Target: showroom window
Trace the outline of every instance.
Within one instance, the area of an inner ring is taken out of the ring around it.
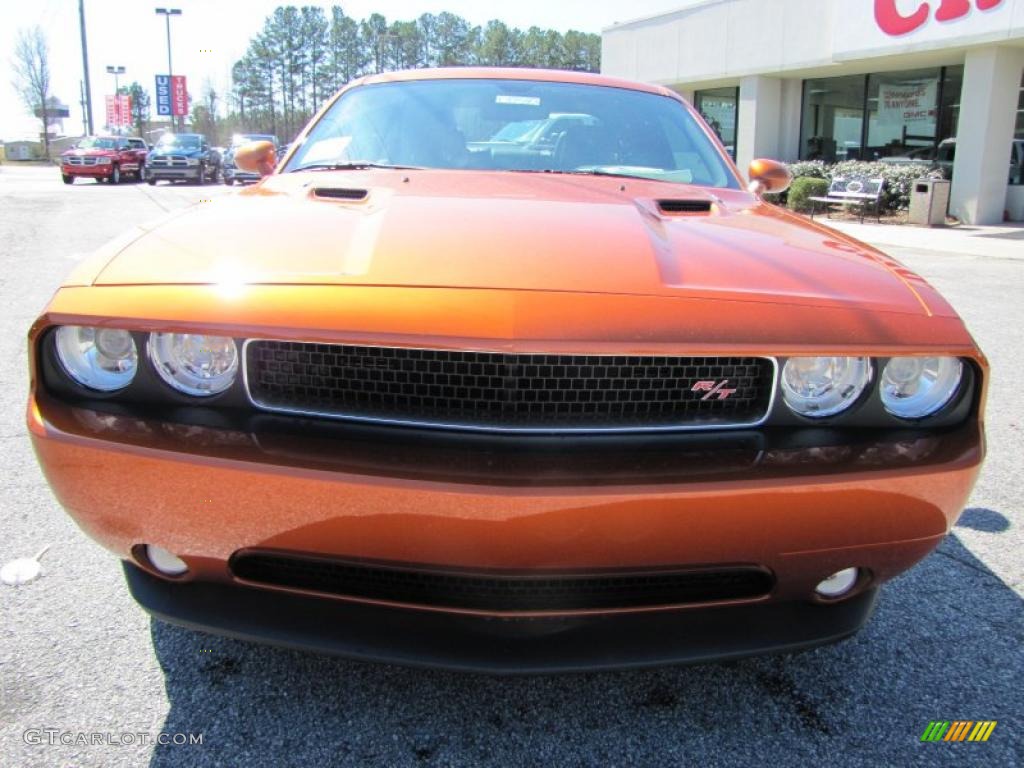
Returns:
[[[801,159],[818,159],[828,162],[859,159],[872,160],[895,158],[899,160],[932,162],[952,153],[958,118],[963,67],[958,66],[809,80],[805,81],[802,120]]]
[[[944,68],[944,76],[942,82],[938,138],[939,142],[956,137],[960,111],[960,103],[963,79],[963,66],[958,66]]]
[[[731,157],[735,160],[736,156],[736,138],[739,96],[739,87],[727,87],[696,91],[694,95],[694,106],[715,132],[726,148]]]
[[[1016,118],[1015,139],[1011,152],[1011,162],[1010,185],[1024,185],[1024,75],[1022,75],[1021,86],[1019,91]]]
[[[940,73],[938,69],[908,71],[870,77],[867,94],[868,120],[866,158],[908,157],[926,159],[935,146],[938,114]]]
[[[822,160],[828,163],[850,159],[859,159],[862,139],[866,81],[865,75],[804,80],[804,91],[801,150],[801,159]]]
[[[1021,86],[1019,93],[1016,118],[1015,139],[1024,139],[1024,75],[1022,75]]]

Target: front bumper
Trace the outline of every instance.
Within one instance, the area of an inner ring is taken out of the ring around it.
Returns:
[[[159,180],[182,180],[186,179],[190,180],[198,178],[200,166],[177,167],[147,166],[145,172],[148,178]]]
[[[69,176],[93,178],[108,178],[112,173],[113,164],[107,164],[103,165],[83,166],[77,166],[61,165],[61,173]]]
[[[223,170],[223,176],[225,180],[231,180],[239,182],[258,182],[261,178],[259,174],[240,170],[232,166],[225,166]]]
[[[126,562],[123,566],[130,591],[139,604],[156,618],[181,626],[245,640],[256,640],[281,646],[366,660],[492,674],[524,674],[586,671],[727,660],[756,654],[792,652],[845,639],[863,626],[873,611],[877,590],[869,589],[846,601],[826,606],[796,601],[779,604],[763,603],[730,607],[577,617],[505,618],[442,614],[351,603],[309,596],[264,591],[248,587],[211,583],[170,583]]]
[[[359,559],[489,569],[545,568],[554,569],[632,568],[741,563],[767,567],[777,577],[776,598],[807,597],[820,579],[847,565],[862,565],[883,581],[913,564],[938,543],[959,516],[977,475],[984,451],[977,423],[925,437],[896,437],[834,448],[775,442],[762,430],[718,436],[565,440],[540,437],[517,440],[355,426],[260,414],[236,424],[181,423],[92,410],[38,395],[29,402],[28,425],[39,461],[58,499],[87,533],[126,560],[137,543],[155,543],[194,561],[197,578],[232,581],[226,562],[238,549],[274,549]]]
[[[833,449],[787,442],[760,430],[719,435],[563,440],[542,437],[517,440],[319,423],[260,414],[236,424],[179,423],[76,406],[39,393],[29,401],[28,426],[41,465],[59,500],[85,532],[123,559],[150,568],[135,557],[139,544],[158,544],[185,559],[190,574],[173,582],[129,566],[129,584],[140,603],[160,618],[219,633],[366,658],[491,671],[549,671],[697,661],[800,648],[842,639],[867,621],[876,586],[907,569],[937,546],[961,512],[983,459],[982,431],[975,422],[925,437],[897,435]],[[250,549],[478,570],[578,570],[754,566],[772,573],[771,593],[753,598],[622,610],[517,613],[489,610],[450,610],[247,583],[232,572],[231,556]],[[813,597],[818,581],[852,565],[870,576],[845,600],[827,604]]]

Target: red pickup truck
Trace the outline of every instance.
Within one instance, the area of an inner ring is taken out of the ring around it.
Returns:
[[[134,137],[104,136],[84,137],[75,147],[64,152],[61,156],[61,169],[62,179],[65,184],[73,184],[76,177],[85,177],[106,180],[114,184],[120,183],[124,173],[130,175],[141,181],[144,177],[148,147],[143,139]]]

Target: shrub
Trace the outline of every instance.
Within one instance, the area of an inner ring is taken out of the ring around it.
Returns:
[[[798,201],[788,206],[794,210],[806,210],[806,196],[817,196],[827,193],[828,186],[835,177],[848,178],[854,177],[871,178],[881,178],[885,180],[881,203],[883,210],[898,210],[908,208],[913,182],[923,178],[941,179],[945,177],[941,168],[929,168],[920,164],[909,163],[905,164],[849,160],[828,166],[820,161],[802,161],[793,163],[788,166],[794,177],[793,186],[789,192],[789,199],[792,200],[798,181],[805,179],[825,180],[827,184],[823,192],[814,191],[798,196]]]
[[[845,177],[883,178],[885,182],[882,198],[882,208],[889,210],[908,209],[913,182],[923,178],[942,178],[942,171],[932,170],[917,164],[903,164],[879,162],[845,161],[830,167],[830,178]]]
[[[787,165],[794,178],[800,178],[807,177],[823,179],[828,177],[828,166],[820,160],[813,160],[809,161],[799,161]]]
[[[804,176],[795,179],[788,191],[787,204],[790,209],[796,211],[806,211],[810,209],[811,204],[808,198],[815,196],[823,196],[827,194],[830,184],[828,179]]]

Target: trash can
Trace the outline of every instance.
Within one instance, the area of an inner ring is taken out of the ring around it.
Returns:
[[[950,193],[950,184],[949,180],[920,179],[913,182],[910,199],[909,223],[924,226],[945,226],[946,214],[948,209]]]

